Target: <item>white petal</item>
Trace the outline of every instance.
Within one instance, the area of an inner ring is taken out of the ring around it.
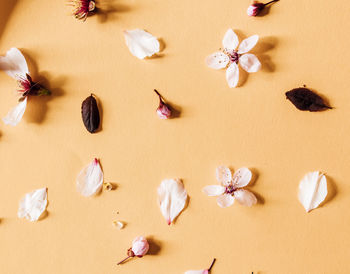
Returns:
[[[225,187],[218,185],[209,185],[205,187],[202,190],[203,192],[209,196],[218,196],[224,193],[225,191]]]
[[[188,270],[190,271],[187,271],[183,274],[208,274],[208,270]]]
[[[46,188],[42,188],[26,194],[20,201],[18,212],[18,217],[21,218],[25,218],[30,221],[37,221],[45,210],[46,210],[47,202],[47,192]]]
[[[83,168],[77,177],[76,186],[77,184],[77,191],[82,195],[87,197],[93,195],[97,193],[101,190],[103,183],[103,173],[100,165],[97,159],[94,159],[90,164]]]
[[[210,55],[206,58],[206,63],[210,68],[217,69],[221,69],[226,67],[229,61],[229,57],[225,54],[221,52],[218,51]]]
[[[187,193],[181,180],[175,179],[167,179],[163,180],[158,188],[158,198],[161,212],[169,226],[184,208],[186,204],[187,198]]]
[[[259,36],[257,35],[253,35],[243,40],[239,46],[237,52],[240,54],[246,53],[252,49],[257,43],[259,39]]]
[[[217,197],[217,203],[220,207],[225,208],[231,206],[234,202],[234,197],[232,195],[228,194],[223,194],[225,195],[219,195],[221,196]]]
[[[10,76],[16,79],[27,76],[25,75],[29,73],[27,63],[24,57],[20,51],[16,48],[11,48],[11,49],[7,51],[6,55],[0,57],[0,69],[4,71]]]
[[[150,57],[159,52],[160,50],[160,46],[159,42],[156,37],[145,31],[140,29],[134,29],[136,30],[124,31],[124,35],[126,42],[127,45],[131,53],[135,56],[140,59],[144,59],[146,57]]]
[[[125,224],[121,221],[114,221],[112,222],[113,226],[114,226],[121,230],[122,229],[124,228]]]
[[[235,63],[233,63],[227,68],[226,73],[226,79],[228,84],[230,88],[236,87],[238,83],[239,77],[239,72],[238,65]]]
[[[243,54],[239,59],[239,63],[243,69],[249,73],[257,72],[261,67],[261,64],[257,57],[253,54]]]
[[[299,185],[299,194],[298,196],[299,200],[302,204],[307,212],[318,207],[320,203],[324,200],[327,195],[327,183],[326,179],[324,175],[319,173],[319,171],[307,173],[301,181]]]
[[[257,203],[257,200],[254,194],[249,191],[243,189],[239,189],[235,191],[234,194],[235,199],[241,204],[249,207]]]
[[[224,166],[218,166],[216,170],[216,178],[218,181],[219,182],[223,184],[223,185],[227,185],[231,182],[232,178],[232,174],[229,168]]]
[[[249,184],[250,181],[252,177],[252,173],[251,172],[248,168],[244,167],[239,169],[234,173],[233,178],[233,180],[232,178],[233,183],[236,188],[241,188]]]
[[[231,51],[236,49],[238,45],[239,41],[237,36],[233,30],[232,29],[228,29],[224,36],[222,43],[224,48]]]
[[[25,98],[9,111],[7,115],[4,117],[3,118],[3,122],[10,125],[15,126],[20,122],[26,109],[27,103],[27,97],[25,97]]]

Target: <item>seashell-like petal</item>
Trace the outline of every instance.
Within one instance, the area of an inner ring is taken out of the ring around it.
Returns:
[[[320,171],[311,172],[307,173],[301,181],[299,185],[299,192],[298,196],[299,200],[304,207],[307,212],[318,207],[320,203],[324,200],[327,195],[327,183],[325,175],[318,172]]]
[[[233,205],[235,199],[232,195],[228,194],[223,194],[225,195],[221,195],[217,197],[217,203],[220,207],[225,208],[230,206]]]
[[[207,274],[209,273],[208,270],[190,270],[188,271],[187,271],[183,274]]]
[[[77,191],[82,195],[87,197],[95,194],[101,190],[103,183],[103,173],[100,165],[98,160],[95,158],[91,163],[82,169],[77,178],[76,184],[77,186]]]
[[[140,59],[144,59],[146,57],[150,57],[159,52],[160,50],[160,46],[159,42],[156,37],[145,31],[140,29],[134,29],[136,30],[124,31],[124,35],[126,42],[127,45],[131,53],[135,56]]]
[[[261,64],[257,57],[253,54],[243,54],[239,59],[239,63],[243,69],[249,73],[253,73],[259,71],[261,67]]]
[[[218,70],[219,69],[225,68],[229,62],[229,57],[225,54],[221,52],[217,51],[219,52],[214,52],[214,53],[208,56],[207,55],[206,62],[207,66],[214,69]]]
[[[239,189],[234,192],[234,195],[235,199],[241,204],[250,207],[258,202],[254,194],[247,190],[241,189]]]
[[[241,54],[249,52],[257,43],[259,39],[259,37],[258,35],[254,35],[247,38],[242,41],[238,48],[238,54]]]
[[[220,185],[208,185],[203,188],[202,191],[209,196],[218,196],[224,193],[225,191],[225,187]]]
[[[236,49],[239,43],[239,42],[238,38],[236,34],[232,29],[228,29],[224,36],[222,43],[224,48],[225,49],[231,51],[232,51]]]
[[[18,217],[21,218],[25,218],[30,221],[37,221],[45,210],[46,210],[47,202],[47,190],[46,188],[42,188],[26,194],[25,195],[20,201],[18,212]]]
[[[226,79],[228,84],[230,88],[233,88],[237,86],[239,79],[239,69],[237,64],[235,63],[233,63],[227,68],[226,73]]]
[[[187,193],[181,180],[177,179],[164,179],[158,188],[158,198],[161,212],[169,226],[184,208],[186,204],[187,198]]]
[[[234,173],[232,181],[233,181],[233,186],[234,184],[235,188],[241,188],[249,184],[250,180],[251,182],[252,175],[251,171],[248,168],[244,167],[239,169]]]
[[[3,122],[10,125],[15,126],[20,122],[26,109],[27,103],[27,97],[25,97],[25,98],[9,111],[7,115],[4,117],[3,118]]]
[[[20,51],[16,48],[10,48],[12,49],[8,50],[5,56],[0,56],[0,70],[1,70],[5,71],[8,75],[16,79],[22,78],[26,78],[26,74],[29,74],[27,63],[24,57]]]
[[[216,178],[218,181],[219,182],[224,185],[228,185],[232,180],[232,174],[229,168],[224,166],[218,166],[216,170]]]

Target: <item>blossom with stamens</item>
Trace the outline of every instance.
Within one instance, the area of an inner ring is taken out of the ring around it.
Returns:
[[[85,21],[89,14],[95,11],[96,9],[96,5],[94,0],[70,0],[69,3],[73,8],[73,14],[77,19],[81,19]]]
[[[228,29],[224,37],[222,42],[223,46],[223,50],[214,53],[210,55],[206,58],[206,63],[209,67],[217,70],[220,69],[227,68],[226,73],[226,79],[229,87],[236,87],[238,83],[239,77],[239,72],[238,63],[246,71],[249,73],[257,72],[261,67],[261,63],[255,55],[248,52],[255,46],[259,39],[259,35],[254,35],[247,38],[243,40],[238,47],[239,42],[238,37],[232,29]]]

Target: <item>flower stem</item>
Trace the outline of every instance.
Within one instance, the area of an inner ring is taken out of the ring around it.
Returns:
[[[161,100],[162,98],[162,97],[160,93],[155,89],[154,88],[154,92],[158,95]]]
[[[273,0],[269,2],[264,4],[264,6],[266,6],[272,3],[279,1],[280,0]]]
[[[133,256],[129,256],[127,257],[121,261],[116,264],[119,265],[126,261],[128,259],[132,257]]]
[[[208,270],[210,272],[216,260],[216,258],[214,258]]]

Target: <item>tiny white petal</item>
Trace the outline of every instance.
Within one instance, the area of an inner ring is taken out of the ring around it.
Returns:
[[[94,159],[90,164],[83,168],[79,174],[78,174],[76,183],[77,189],[78,192],[82,195],[87,197],[93,195],[97,193],[101,190],[103,183],[103,173],[99,163],[97,159]]]
[[[206,58],[206,63],[208,67],[215,69],[221,69],[226,67],[229,61],[229,57],[225,54],[221,52],[218,51],[210,55]]]
[[[313,209],[317,208],[327,195],[327,184],[326,177],[318,171],[313,172],[307,173],[301,181],[299,185],[299,192],[298,196],[299,200],[304,207],[307,213],[308,212]]]
[[[243,69],[249,73],[257,72],[261,67],[261,64],[257,57],[253,54],[243,54],[239,59],[239,63]]]
[[[119,229],[123,229],[125,225],[122,221],[113,221],[113,226],[117,227]]]
[[[160,207],[161,212],[169,226],[184,208],[186,204],[187,198],[187,193],[181,180],[177,179],[164,179],[158,188],[158,199]]]
[[[218,185],[209,185],[205,187],[202,190],[203,192],[209,196],[218,196],[224,193],[225,191],[225,187]]]
[[[259,36],[257,35],[253,35],[243,40],[239,46],[237,52],[240,54],[246,53],[250,51],[257,43],[259,39]]]
[[[228,84],[230,88],[233,88],[237,86],[239,78],[239,72],[238,65],[235,63],[233,63],[227,68],[226,73],[226,79]]]
[[[20,201],[18,212],[18,217],[21,218],[25,218],[30,221],[37,221],[45,210],[46,210],[47,202],[47,192],[46,188],[42,188],[26,194],[25,195]]]
[[[232,180],[232,174],[229,168],[224,166],[218,166],[216,170],[216,179],[221,183],[224,185],[228,185]]]
[[[232,181],[233,181],[234,187],[239,188],[241,188],[249,184],[250,181],[252,177],[252,173],[251,172],[248,168],[244,167],[239,169],[234,173]]]
[[[232,29],[228,29],[224,36],[222,43],[224,48],[231,51],[236,49],[239,43],[238,37]]]
[[[27,97],[25,97],[25,98],[9,111],[7,115],[4,117],[3,118],[3,122],[10,125],[15,126],[20,122],[26,109],[27,103]]]
[[[26,77],[26,74],[29,74],[27,63],[24,57],[20,51],[16,48],[10,48],[12,49],[8,50],[5,56],[0,56],[0,70],[1,70],[5,71],[8,75],[16,79],[18,79],[22,77]]]
[[[239,189],[235,191],[234,194],[235,199],[241,204],[249,207],[257,203],[257,200],[254,194],[249,191],[243,189]]]
[[[124,35],[126,43],[131,53],[135,56],[140,59],[144,59],[146,57],[150,57],[159,52],[160,50],[160,46],[159,42],[156,37],[145,31],[140,29],[134,29],[136,30],[124,31]]]
[[[183,274],[208,274],[208,270],[188,270],[190,271],[187,271]]]
[[[235,199],[232,195],[228,194],[223,194],[225,195],[219,195],[221,196],[217,197],[217,203],[220,207],[225,208],[230,206],[234,203],[234,199]]]

